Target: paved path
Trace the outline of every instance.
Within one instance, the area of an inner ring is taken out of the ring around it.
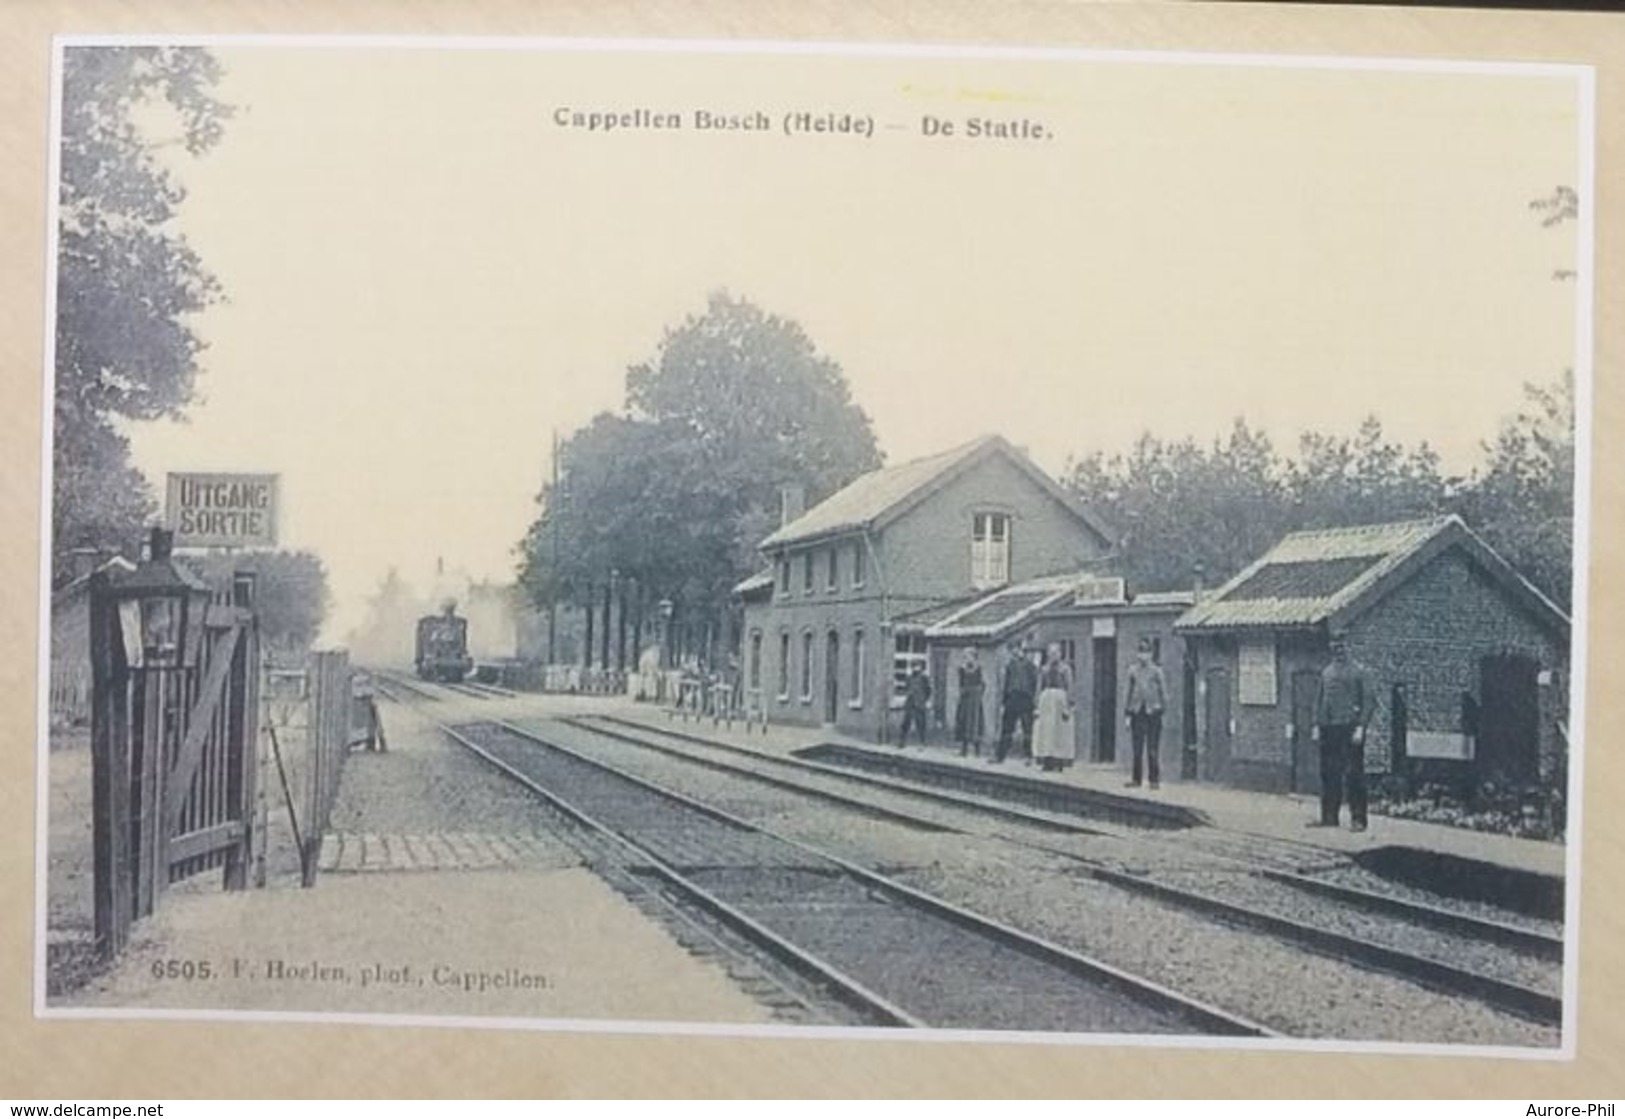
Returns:
[[[1200,810],[1220,828],[1320,846],[1345,853],[1385,846],[1414,847],[1555,876],[1564,875],[1566,852],[1564,845],[1373,814],[1367,832],[1306,828],[1306,822],[1318,815],[1318,798],[1304,795],[1260,793],[1189,782],[1166,781],[1159,791],[1125,788],[1123,771],[1114,765],[1083,763],[1056,774],[1046,774],[1011,757],[998,770],[1038,780],[1053,780],[1125,796],[1159,800]],[[621,717],[645,722],[652,727],[684,730],[776,754],[786,754],[820,743],[835,743],[888,754],[900,751],[823,728],[773,725],[768,728],[714,725],[710,719],[686,721],[645,704],[611,700],[602,707]],[[957,746],[909,746],[904,753],[944,763],[989,769],[986,758],[960,758]]]
[[[408,1014],[413,1016],[747,1022],[766,1021],[769,1012],[739,989],[717,962],[697,957],[584,866],[573,849],[548,832],[532,798],[399,705],[385,705],[389,753],[353,753],[346,762],[316,887],[302,890],[293,876],[274,879],[267,889],[223,894],[214,875],[169,890],[154,916],[135,925],[131,948],[114,970],[52,1006]]]

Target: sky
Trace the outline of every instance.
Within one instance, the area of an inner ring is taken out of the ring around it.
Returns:
[[[321,554],[336,597],[326,637],[340,641],[390,566],[427,593],[437,564],[480,578],[508,579],[549,463],[550,440],[623,403],[626,367],[655,357],[662,337],[721,288],[798,322],[843,369],[890,463],[923,455],[998,431],[1057,474],[1075,454],[1126,449],[1139,433],[1212,439],[1241,415],[1289,450],[1304,429],[1349,433],[1371,412],[1402,442],[1430,441],[1450,470],[1468,471],[1528,382],[1548,382],[1576,363],[1576,284],[1551,278],[1577,261],[1575,223],[1545,230],[1527,204],[1580,176],[1578,85],[1572,77],[1031,59],[215,46],[226,72],[217,94],[238,109],[214,151],[175,165],[189,192],[177,222],[229,296],[193,321],[208,346],[188,420],[131,426],[136,462],[157,485],[167,470],[276,471],[282,478],[281,544]],[[559,113],[678,112],[681,129],[567,127]],[[784,132],[786,113],[872,120],[873,135]],[[695,111],[765,116],[769,130],[723,132],[693,127]],[[971,118],[1026,123],[1037,140],[966,136]],[[955,124],[955,135],[925,135],[926,117]]]

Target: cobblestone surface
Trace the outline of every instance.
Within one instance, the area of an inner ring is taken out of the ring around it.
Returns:
[[[444,833],[384,834],[328,831],[323,838],[319,867],[323,873],[338,873],[479,870],[496,868],[547,869],[578,865],[580,858],[564,844],[550,837],[519,832],[504,834],[474,833]]]

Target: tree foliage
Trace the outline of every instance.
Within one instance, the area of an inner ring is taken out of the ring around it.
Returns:
[[[1493,440],[1485,444],[1487,465],[1461,500],[1462,512],[1496,549],[1537,586],[1565,608],[1570,605],[1574,555],[1575,394],[1572,370],[1550,386],[1525,385],[1525,408],[1504,423]]]
[[[187,560],[215,585],[228,586],[234,572],[251,572],[256,576],[255,603],[262,638],[270,652],[289,657],[301,657],[315,642],[331,601],[326,570],[318,556],[303,550],[276,550],[194,557]]]
[[[152,510],[145,481],[129,466],[128,447],[115,422],[179,416],[192,395],[202,344],[189,318],[222,296],[217,282],[172,223],[186,193],[161,155],[166,144],[200,156],[218,141],[231,110],[212,96],[221,71],[212,54],[194,47],[71,47],[64,54],[55,366],[54,549],[56,568],[75,545],[127,550]],[[158,121],[176,130],[174,138],[153,138]]]
[[[818,352],[799,325],[724,294],[712,295],[706,312],[666,332],[655,359],[628,370],[626,415],[602,414],[566,439],[560,449],[561,483],[545,487],[539,498],[540,513],[520,545],[521,582],[534,602],[595,605],[607,580],[632,587],[643,605],[665,597],[690,614],[714,611],[725,604],[730,587],[757,567],[756,544],[773,528],[781,485],[794,482],[821,498],[880,463],[869,419],[853,402],[839,365]]]
[[[1209,586],[1227,579],[1291,531],[1404,520],[1455,512],[1548,596],[1567,607],[1573,559],[1574,400],[1571,377],[1552,387],[1526,386],[1526,408],[1503,424],[1494,440],[1485,444],[1486,463],[1464,479],[1443,474],[1436,452],[1426,442],[1410,448],[1387,439],[1377,418],[1369,416],[1352,437],[1310,432],[1300,437],[1295,458],[1277,455],[1266,436],[1237,419],[1229,435],[1204,447],[1189,439],[1169,443],[1145,433],[1127,455],[1092,454],[1071,463],[1064,482],[1079,496],[1125,530],[1117,562],[1130,584],[1141,591],[1187,587],[1199,562]]]

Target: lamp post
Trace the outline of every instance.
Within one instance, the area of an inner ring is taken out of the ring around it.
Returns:
[[[195,668],[201,659],[205,615],[212,593],[209,586],[189,570],[172,559],[173,532],[158,527],[152,529],[149,560],[129,573],[112,573],[108,584],[117,609],[127,664],[132,668]]]
[[[673,601],[669,598],[662,598],[658,603],[657,607],[661,621],[661,660],[662,668],[669,669],[672,665],[671,630],[671,623],[675,607]]]
[[[149,558],[131,572],[103,570],[92,575],[90,606],[90,645],[93,679],[92,751],[94,928],[103,952],[116,953],[125,943],[131,920],[152,913],[155,894],[167,882],[170,809],[164,802],[169,778],[164,728],[189,698],[184,676],[201,665],[207,611],[213,594],[207,584],[171,558],[173,533],[159,527],[152,530]]]

